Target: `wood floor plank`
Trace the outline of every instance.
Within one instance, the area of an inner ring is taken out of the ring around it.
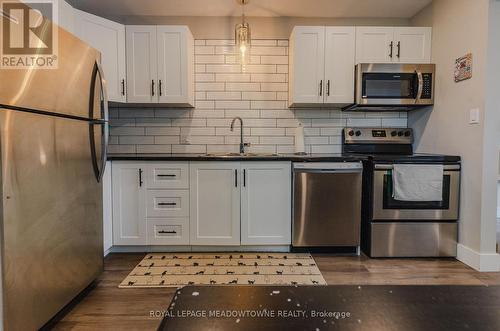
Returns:
[[[119,289],[118,285],[143,258],[146,254],[133,254],[110,254],[105,259],[105,269],[98,281],[97,286],[58,323],[54,330],[86,331],[95,330],[156,330],[161,321],[161,317],[150,317],[150,311],[163,310],[167,308],[175,292],[174,288]],[[335,256],[327,254],[312,254],[319,268],[328,284],[333,285],[487,285],[500,285],[500,273],[480,273],[454,259],[370,259],[365,256]]]

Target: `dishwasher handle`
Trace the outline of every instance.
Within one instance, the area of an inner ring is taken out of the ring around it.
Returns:
[[[358,173],[362,173],[363,169],[305,169],[301,168],[303,169],[294,169],[294,173],[306,173],[325,174],[341,174]]]

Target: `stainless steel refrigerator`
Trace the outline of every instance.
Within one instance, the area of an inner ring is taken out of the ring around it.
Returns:
[[[0,213],[3,319],[3,330],[36,330],[44,325],[79,293],[95,280],[103,269],[102,190],[101,180],[105,165],[108,134],[108,117],[105,81],[99,64],[100,54],[65,30],[58,29],[59,53],[58,69],[8,70],[0,68],[0,102],[1,198]]]

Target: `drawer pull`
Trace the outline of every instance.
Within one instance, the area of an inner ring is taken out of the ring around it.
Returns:
[[[169,231],[161,230],[157,232],[160,234],[177,234],[177,232],[172,230],[173,231]]]
[[[174,174],[158,174],[157,177],[176,177],[176,175]]]
[[[159,205],[157,206],[175,206],[178,204],[174,202],[161,202],[157,204]]]

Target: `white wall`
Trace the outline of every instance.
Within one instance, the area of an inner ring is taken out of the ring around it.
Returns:
[[[490,0],[435,0],[411,20],[415,26],[433,26],[432,61],[437,65],[436,88],[436,100],[433,108],[410,113],[408,121],[409,126],[414,128],[419,138],[415,143],[416,151],[460,155],[463,161],[461,196],[461,215],[459,229],[459,259],[478,269],[491,269],[498,270],[497,256],[491,256],[495,251],[496,182],[498,171],[498,134],[500,128],[494,106],[498,94],[489,84],[498,78],[490,74],[493,64],[493,57],[489,61],[488,54],[496,50],[489,48],[493,37],[489,35],[490,28],[489,24],[499,24],[489,19],[490,9]],[[455,59],[470,52],[473,54],[473,78],[456,84],[453,79],[454,63]],[[479,108],[481,112],[481,124],[469,125],[469,111],[473,108]],[[496,1],[491,4],[497,6]]]

